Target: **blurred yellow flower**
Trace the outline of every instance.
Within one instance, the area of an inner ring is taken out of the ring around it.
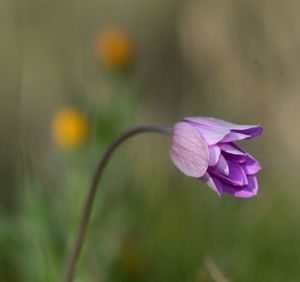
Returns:
[[[120,29],[115,28],[111,28],[105,30],[98,35],[96,42],[96,55],[101,62],[107,67],[113,69],[120,69],[126,67],[128,67],[131,62],[133,49],[131,41],[128,34],[124,31]]]
[[[88,123],[86,118],[84,114],[74,107],[70,106],[62,109],[55,114],[52,121],[52,137],[56,144],[63,148],[67,149],[76,147],[82,144],[86,140],[88,132]]]

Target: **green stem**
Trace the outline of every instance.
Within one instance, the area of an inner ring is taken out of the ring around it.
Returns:
[[[103,154],[99,161],[95,171],[93,175],[89,190],[85,200],[81,216],[79,225],[73,245],[67,261],[63,282],[71,282],[73,279],[75,269],[78,258],[79,258],[87,228],[88,223],[96,193],[98,184],[103,171],[108,161],[112,154],[119,145],[129,138],[135,135],[142,133],[149,132],[153,132],[163,134],[170,134],[172,129],[164,127],[149,125],[143,125],[131,128],[124,132],[116,138],[106,150]]]

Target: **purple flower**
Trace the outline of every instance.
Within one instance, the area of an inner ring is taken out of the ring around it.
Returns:
[[[177,167],[186,175],[197,178],[203,181],[220,195],[228,193],[236,197],[248,198],[256,195],[258,190],[258,184],[256,174],[261,168],[258,162],[250,154],[246,152],[233,142],[258,136],[262,133],[262,127],[258,125],[238,125],[214,118],[202,117],[187,117],[174,125],[172,132],[171,158]]]

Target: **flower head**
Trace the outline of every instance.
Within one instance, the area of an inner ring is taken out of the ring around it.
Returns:
[[[97,56],[107,68],[115,69],[119,69],[127,67],[129,65],[132,58],[132,44],[130,38],[126,32],[116,28],[112,28],[103,31],[97,39],[96,44],[96,54]]]
[[[88,132],[88,123],[86,118],[84,114],[80,112],[77,108],[73,107],[66,107],[58,111],[53,118],[52,123],[52,136],[56,144],[65,149],[72,148],[76,147],[80,145],[86,140]]]
[[[256,137],[262,133],[262,127],[258,125],[238,125],[214,118],[200,117],[187,117],[174,125],[172,132],[171,158],[177,167],[186,175],[197,178],[203,181],[220,195],[228,193],[236,197],[248,198],[256,195],[258,190],[258,184],[256,174],[260,169],[260,165],[253,157],[233,142]]]

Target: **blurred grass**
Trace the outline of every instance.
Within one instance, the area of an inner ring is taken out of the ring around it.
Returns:
[[[297,281],[299,260],[298,245],[299,231],[297,209],[283,193],[272,198],[262,191],[257,198],[245,201],[229,197],[219,198],[209,191],[204,185],[182,177],[173,172],[173,180],[167,179],[161,182],[152,180],[156,174],[152,168],[152,172],[145,172],[143,181],[137,180],[134,175],[134,169],[124,168],[128,174],[117,180],[113,180],[116,172],[122,170],[120,166],[120,157],[115,157],[100,188],[93,217],[78,270],[78,281],[197,281],[200,272],[200,281],[213,281],[205,263],[206,258],[211,257],[224,274],[231,281]],[[61,275],[66,254],[75,229],[87,180],[82,174],[73,176],[72,185],[62,190],[42,195],[41,187],[28,187],[22,198],[22,205],[17,214],[2,218],[1,244],[4,256],[6,277],[17,276],[10,281],[57,281]],[[157,169],[157,165],[153,161],[151,165]]]

